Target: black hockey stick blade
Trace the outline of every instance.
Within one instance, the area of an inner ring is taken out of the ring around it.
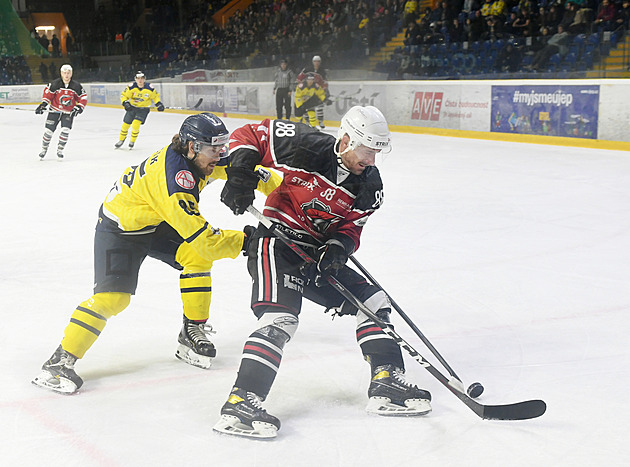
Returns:
[[[546,403],[541,400],[530,400],[517,403],[501,405],[482,405],[480,404],[483,410],[481,416],[483,419],[492,420],[525,420],[539,417],[545,413],[546,409]]]
[[[203,101],[203,98],[199,98],[199,99],[193,107],[193,109],[195,109],[199,108],[199,107]]]

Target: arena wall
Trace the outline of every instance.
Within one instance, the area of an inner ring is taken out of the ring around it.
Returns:
[[[373,105],[381,109],[395,131],[435,134],[449,136],[609,149],[630,150],[630,133],[627,129],[630,118],[630,83],[622,79],[601,80],[561,80],[457,81],[332,81],[329,86],[331,103],[325,109],[326,125],[336,126],[343,115],[353,105]],[[196,110],[213,112],[223,116],[257,119],[275,116],[275,99],[272,82],[209,83],[192,81],[183,83],[155,83],[165,105],[174,110],[190,110],[201,100]],[[0,106],[22,105],[40,103],[43,85],[0,86]],[[120,94],[126,83],[91,83],[83,85],[87,92],[89,105],[120,106]]]

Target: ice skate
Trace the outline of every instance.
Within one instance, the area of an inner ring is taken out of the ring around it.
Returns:
[[[213,333],[212,325],[205,323],[198,323],[184,318],[184,323],[178,339],[179,345],[176,352],[176,357],[181,360],[191,365],[206,369],[210,369],[212,360],[216,355],[216,350],[209,338],[209,334]]]
[[[117,149],[121,147],[124,143],[124,140],[119,140],[119,141],[115,143],[115,148]]]
[[[47,152],[47,149],[42,149],[42,150],[39,154],[40,161],[41,159],[42,161],[45,156]]]
[[[44,388],[63,394],[72,394],[76,393],[83,383],[82,379],[78,376],[74,370],[74,365],[77,358],[65,351],[60,345],[48,361],[43,364],[41,373],[31,381],[34,385]]]
[[[368,413],[389,416],[408,416],[423,415],[429,413],[432,409],[430,404],[431,398],[431,394],[427,391],[419,388],[405,381],[404,376],[404,370],[394,367],[394,365],[384,365],[376,368],[373,372],[373,376],[368,391],[369,401],[366,409]]]
[[[263,439],[268,439],[275,438],[280,427],[280,421],[275,417],[267,413],[261,404],[261,398],[253,393],[234,387],[227,401],[221,409],[221,418],[215,425],[213,429],[218,432],[240,436]]]
[[[62,161],[64,157],[63,153],[60,151],[58,151],[57,154],[58,161]]]
[[[129,149],[132,149],[134,147],[135,143],[130,141],[128,145]]]

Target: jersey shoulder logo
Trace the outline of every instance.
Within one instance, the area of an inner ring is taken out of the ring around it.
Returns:
[[[193,175],[190,171],[186,170],[181,170],[176,174],[175,179],[176,183],[181,187],[187,190],[193,189],[195,185],[195,180]]]

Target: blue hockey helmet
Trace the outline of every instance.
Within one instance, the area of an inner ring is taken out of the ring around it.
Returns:
[[[212,113],[206,112],[187,117],[182,124],[179,133],[179,137],[182,143],[186,144],[189,140],[199,144],[204,144],[214,146],[221,146],[227,144],[229,140],[229,133],[222,120]]]

